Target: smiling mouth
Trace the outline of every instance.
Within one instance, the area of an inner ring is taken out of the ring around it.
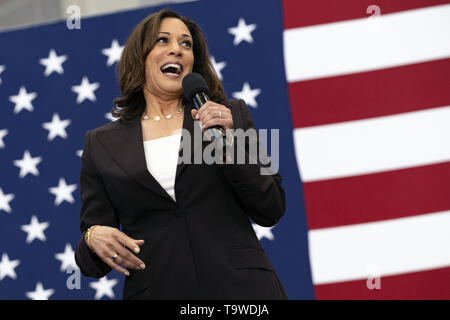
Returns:
[[[177,77],[181,74],[183,70],[183,66],[181,64],[175,63],[167,63],[161,67],[161,71],[166,75],[172,77]]]

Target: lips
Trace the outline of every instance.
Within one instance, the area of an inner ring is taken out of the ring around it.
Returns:
[[[183,66],[179,63],[175,61],[173,62],[169,62],[163,65],[160,69],[162,72],[164,74],[170,77],[177,77],[181,74],[183,70]]]

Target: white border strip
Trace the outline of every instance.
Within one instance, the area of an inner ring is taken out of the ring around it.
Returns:
[[[380,277],[390,275],[421,271],[450,266],[450,211],[444,211],[430,214],[363,224],[340,227],[320,229],[309,231],[309,245],[310,259],[314,285]]]
[[[450,106],[442,107],[388,116],[304,128],[294,129],[294,142],[297,161],[302,181],[306,182],[380,172],[450,161]]]
[[[450,57],[450,4],[424,8],[383,15],[373,18],[366,18],[285,30],[283,35],[284,39],[284,47],[285,69],[288,82],[292,82],[373,70]]]

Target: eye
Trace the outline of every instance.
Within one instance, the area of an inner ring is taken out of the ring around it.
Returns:
[[[190,48],[192,47],[192,42],[187,40],[186,40],[182,42],[182,45],[186,46]]]
[[[168,41],[167,37],[159,37],[156,41],[156,43],[166,43]]]

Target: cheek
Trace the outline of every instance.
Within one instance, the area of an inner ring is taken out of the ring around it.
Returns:
[[[147,58],[145,62],[145,73],[147,78],[150,75],[151,71],[151,66],[152,66],[149,60],[149,58]]]
[[[192,72],[194,64],[194,57],[192,57],[194,56],[190,57],[189,62],[189,71]]]
[[[155,76],[156,76],[158,71],[159,71],[155,65],[151,65],[150,67],[149,65],[149,69],[150,75]]]
[[[147,85],[151,85],[158,81],[159,76],[159,72],[160,70],[154,65],[156,64],[147,64],[145,68],[145,80],[147,84]]]
[[[157,60],[158,62],[158,52],[155,52],[153,49],[148,55],[145,61],[145,66],[146,76],[152,75],[156,75],[157,70],[158,72],[157,64],[158,66]]]

